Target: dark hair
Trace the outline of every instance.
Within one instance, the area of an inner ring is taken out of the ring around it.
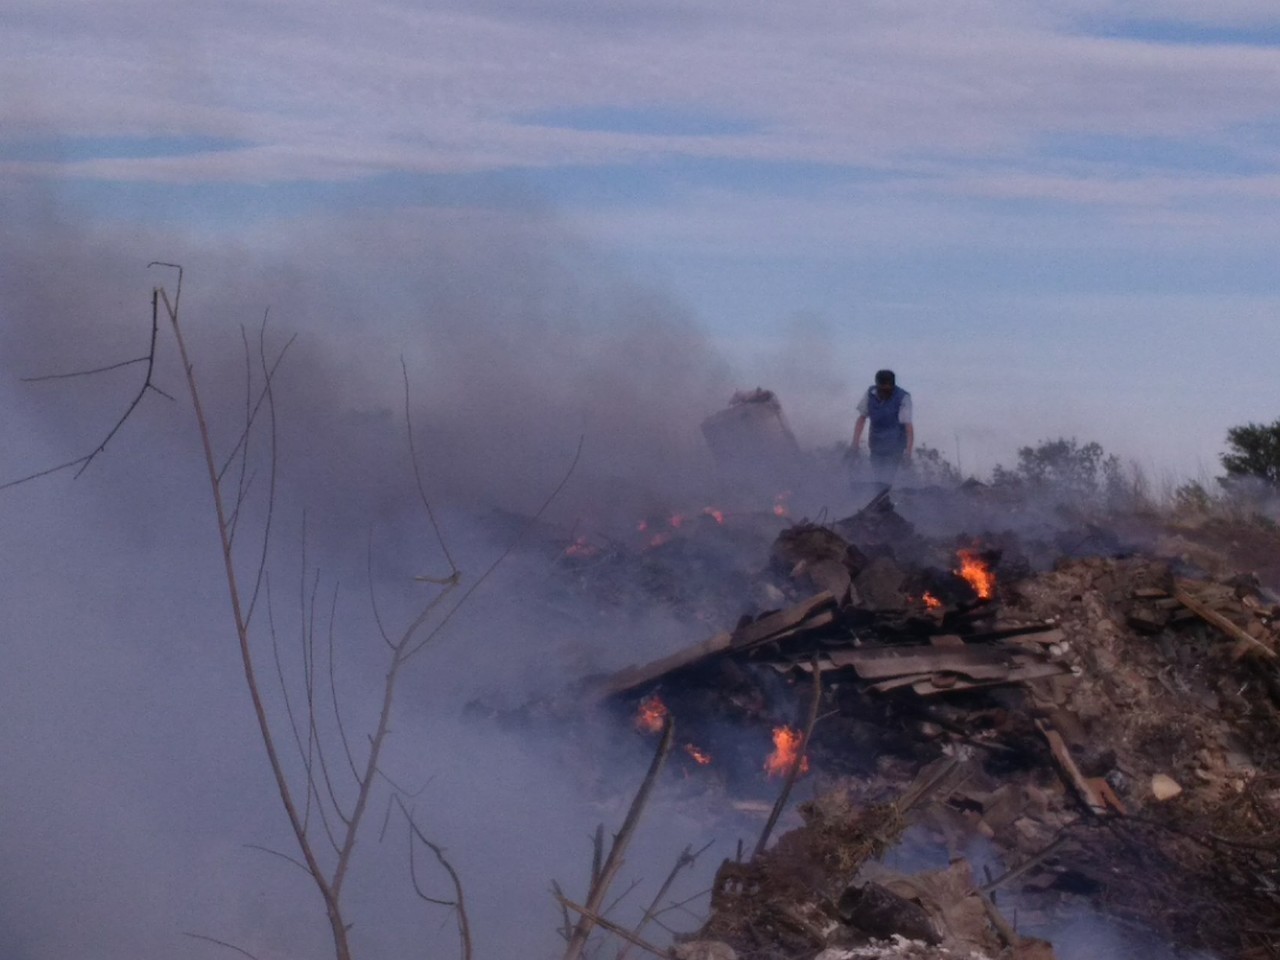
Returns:
[[[892,370],[882,369],[875,374],[875,383],[879,386],[885,385],[890,386],[894,386],[896,382],[895,374]]]

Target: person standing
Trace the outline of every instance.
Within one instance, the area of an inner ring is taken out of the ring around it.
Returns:
[[[874,385],[863,395],[857,407],[858,414],[850,452],[856,457],[859,453],[863,434],[869,423],[868,447],[874,481],[886,485],[891,485],[899,468],[910,461],[914,450],[911,394],[897,385],[894,371],[885,369],[876,372]]]

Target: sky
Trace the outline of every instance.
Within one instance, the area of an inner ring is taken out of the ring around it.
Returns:
[[[691,314],[740,384],[777,389],[804,437],[821,443],[845,435],[855,397],[878,367],[893,366],[915,396],[920,436],[980,473],[1020,445],[1066,434],[1093,440],[1160,473],[1212,475],[1227,426],[1277,417],[1280,393],[1266,359],[1275,346],[1280,20],[1267,2],[984,2],[731,4],[710,0],[676,3],[230,3],[197,12],[183,4],[9,2],[0,56],[0,176],[10,197],[40,192],[62,216],[125,234],[146,227],[215,244],[274,248],[295,229],[331,230],[353,217],[555,217],[578,242],[621,274],[662,292]]]
[[[412,590],[412,575],[439,568],[404,459],[404,369],[432,489],[469,574],[500,550],[502,515],[531,513],[564,473],[582,436],[584,456],[552,513],[555,522],[602,530],[660,508],[702,506],[699,424],[740,388],[772,387],[806,447],[848,439],[858,395],[886,365],[913,394],[918,438],[980,477],[1035,441],[1073,435],[1136,462],[1156,484],[1215,476],[1227,427],[1280,418],[1280,270],[1280,12],[1260,0],[946,0],[748,4],[719,0],[183,3],[147,0],[6,0],[0,21],[0,483],[93,449],[136,389],[138,365],[90,379],[26,384],[22,379],[145,355],[152,285],[174,281],[153,259],[184,264],[184,312],[222,450],[232,445],[244,392],[242,331],[266,323],[270,350],[297,336],[281,377],[280,577],[295,584],[305,508],[311,563],[350,592]],[[0,747],[9,781],[0,831],[0,954],[24,960],[223,954],[181,936],[191,929],[251,944],[262,959],[312,955],[315,904],[293,878],[246,854],[244,843],[285,844],[226,633],[226,603],[172,341],[160,338],[154,392],[88,472],[0,490],[3,631],[11,644],[0,681]],[[546,572],[523,556],[416,679],[404,724],[428,755],[397,757],[407,777],[436,783],[434,828],[455,838],[462,868],[510,884],[478,884],[477,910],[520,919],[483,946],[498,957],[554,924],[544,881],[581,872],[584,834],[619,811],[575,794],[526,742],[459,722],[459,706],[478,694],[546,692],[565,676],[665,653],[690,625],[661,622],[531,629],[524,585]],[[640,864],[659,874],[701,830],[673,806]],[[345,664],[356,704],[378,685],[377,643]],[[360,907],[379,916],[384,885],[373,880]],[[340,622],[359,634],[356,600]]]

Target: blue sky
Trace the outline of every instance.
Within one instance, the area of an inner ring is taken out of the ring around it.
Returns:
[[[921,438],[987,467],[1019,444],[1065,433],[1095,439],[1157,471],[1212,472],[1227,425],[1280,417],[1280,379],[1274,376],[1280,296],[1280,15],[1272,3],[974,0],[750,5],[708,0],[678,3],[239,2],[201,9],[152,1],[17,0],[0,17],[0,178],[5,196],[50,195],[64,215],[105,230],[159,229],[234,245],[249,231],[260,246],[312,222],[340,235],[344,218],[397,218],[422,209],[555,218],[624,276],[662,290],[690,314],[746,385],[773,385],[808,440],[822,442],[846,432],[854,397],[874,369],[891,363],[916,396]]]

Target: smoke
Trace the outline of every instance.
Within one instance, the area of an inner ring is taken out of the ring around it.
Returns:
[[[4,373],[4,482],[88,454],[117,422],[144,382],[146,362],[91,376],[24,384],[18,378],[87,370],[148,356],[153,283],[176,293],[174,270],[145,266],[156,258],[185,265],[181,315],[218,450],[234,449],[245,419],[247,374],[261,386],[259,336],[269,362],[289,344],[274,385],[278,478],[268,559],[271,614],[294,705],[298,705],[303,624],[316,621],[322,657],[334,601],[335,680],[356,749],[373,726],[386,656],[370,612],[374,599],[389,629],[400,627],[435,589],[413,578],[449,572],[417,491],[406,438],[404,367],[419,465],[452,557],[469,585],[501,552],[557,484],[569,478],[542,526],[454,619],[404,680],[386,773],[413,793],[423,829],[447,847],[467,886],[479,956],[554,954],[558,913],[546,889],[553,876],[580,894],[595,822],[616,826],[647,759],[635,747],[565,763],[555,735],[503,730],[462,710],[482,693],[514,704],[567,684],[589,668],[649,658],[680,624],[601,621],[593,610],[558,618],[532,604],[547,573],[545,536],[576,523],[601,524],[700,494],[712,482],[696,425],[729,395],[730,375],[677,304],[622,277],[539,212],[444,211],[283,224],[234,244],[162,231],[90,229],[63,220],[51,206],[30,205],[0,231],[0,342]],[[321,903],[303,872],[273,852],[294,854],[244,691],[198,443],[180,364],[162,314],[151,384],[126,422],[78,480],[64,472],[5,490],[0,504],[7,668],[0,682],[8,786],[0,833],[0,911],[12,958],[218,956],[220,947],[182,936],[189,931],[239,945],[261,957],[323,956],[329,948]],[[370,957],[453,948],[449,915],[421,904],[409,883],[404,821],[386,817],[384,794],[357,857],[350,888],[356,940]],[[247,491],[236,538],[244,569],[254,570],[267,514],[268,418],[263,412],[243,480],[233,466],[227,480]],[[686,843],[701,844],[703,827],[669,809],[629,859],[628,874],[657,881]],[[265,594],[258,615],[258,670],[275,687]],[[272,689],[268,707],[287,732],[283,697]],[[433,895],[452,896],[439,871],[427,874]]]

